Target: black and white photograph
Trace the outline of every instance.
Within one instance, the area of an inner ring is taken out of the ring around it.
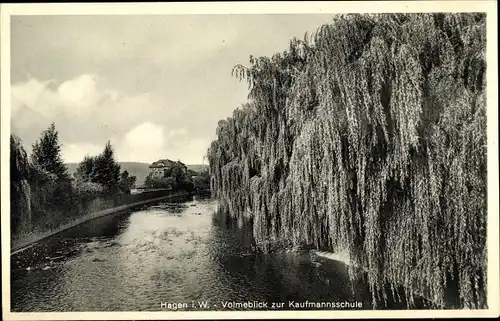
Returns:
[[[430,1],[388,2],[374,1],[348,5],[334,2],[312,3],[274,3],[225,3],[107,4],[50,5],[19,4],[2,6],[2,286],[3,316],[6,320],[134,318],[148,318],[197,319],[204,313],[211,318],[299,316],[307,317],[348,315],[363,318],[378,313],[439,317],[450,315],[498,316],[498,158],[496,1],[444,1],[434,10]],[[363,12],[344,9],[363,6]]]

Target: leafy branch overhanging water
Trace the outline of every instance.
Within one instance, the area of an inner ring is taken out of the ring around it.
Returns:
[[[412,305],[414,293],[421,293],[438,305],[442,305],[449,275],[457,279],[460,304],[464,307],[484,307],[486,298],[486,113],[485,70],[486,18],[484,14],[436,14],[360,14],[339,15],[312,35],[306,34],[303,40],[293,39],[288,50],[270,57],[250,58],[250,67],[237,65],[232,72],[239,78],[247,80],[250,88],[249,102],[236,110],[231,118],[219,121],[216,138],[208,150],[212,190],[222,208],[236,218],[251,217],[257,245],[265,251],[282,246],[311,246],[332,251],[347,251],[353,263],[350,273],[354,279],[354,264],[365,268],[375,304],[386,300],[384,288],[404,286],[408,304]]]

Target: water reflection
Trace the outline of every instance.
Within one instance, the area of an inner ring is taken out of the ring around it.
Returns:
[[[301,301],[361,300],[365,308],[370,308],[370,297],[365,285],[350,283],[344,266],[330,261],[312,261],[309,253],[282,253],[270,255],[255,252],[251,226],[243,224],[240,228],[234,226],[224,215],[216,214],[216,203],[208,198],[184,203],[164,203],[131,212],[126,212],[97,219],[62,233],[12,257],[12,311],[133,311],[161,310],[161,302],[188,302],[190,310],[192,300],[205,300],[210,302],[210,309],[221,310],[220,301],[251,301],[286,302],[284,308],[288,308],[288,300]]]

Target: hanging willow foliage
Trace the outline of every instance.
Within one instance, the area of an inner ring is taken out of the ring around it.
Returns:
[[[31,192],[28,180],[30,173],[30,167],[26,151],[24,149],[19,138],[14,135],[10,135],[10,185],[11,213],[15,213],[11,217],[11,230],[12,234],[16,234],[20,229],[30,229],[31,217],[31,203],[30,196]]]
[[[212,190],[223,208],[236,218],[251,212],[256,242],[262,250],[267,251],[277,246],[314,246],[322,249],[347,251],[354,264],[366,268],[374,304],[386,301],[385,288],[403,286],[409,307],[413,304],[413,294],[423,295],[439,306],[443,304],[445,290],[450,275],[457,280],[460,302],[463,307],[484,307],[486,303],[486,187],[485,14],[376,14],[372,15],[340,15],[303,40],[293,39],[288,50],[272,57],[250,58],[250,67],[236,66],[233,73],[241,79],[246,79],[250,85],[249,103],[235,111],[233,117],[219,123],[217,135],[208,152]]]

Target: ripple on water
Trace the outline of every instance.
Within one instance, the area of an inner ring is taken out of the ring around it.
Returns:
[[[12,311],[103,311],[160,310],[160,301],[218,300],[268,300],[321,298],[330,300],[336,286],[345,287],[346,283],[341,273],[327,273],[323,265],[316,267],[308,261],[300,260],[294,252],[286,255],[256,255],[251,249],[251,238],[242,236],[251,234],[251,230],[238,231],[213,222],[212,217],[216,202],[201,200],[191,203],[197,206],[165,203],[106,221],[104,226],[99,226],[105,236],[80,237],[90,230],[97,229],[96,225],[78,227],[74,233],[70,231],[62,239],[50,239],[44,246],[35,246],[32,252],[16,257],[15,266],[25,268],[29,266],[38,268],[29,272],[13,273],[12,292]]]

